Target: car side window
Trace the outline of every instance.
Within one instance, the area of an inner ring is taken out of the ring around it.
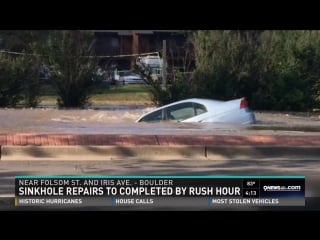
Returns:
[[[163,113],[162,109],[157,111],[156,111],[147,115],[140,120],[140,122],[161,122],[159,121],[163,120]]]
[[[199,115],[203,113],[207,112],[207,110],[204,105],[198,103],[194,103],[194,106],[196,115]]]
[[[181,103],[167,108],[167,116],[168,120],[173,120],[182,121],[188,118],[195,116],[195,113],[193,105],[191,102],[187,102],[189,103]]]

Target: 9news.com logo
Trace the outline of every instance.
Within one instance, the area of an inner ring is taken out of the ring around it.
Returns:
[[[281,191],[285,192],[286,190],[286,192],[291,191],[301,191],[301,186],[299,185],[293,186],[295,185],[289,186],[279,186],[265,185],[264,184],[263,189],[265,192],[268,191],[272,191],[283,192]]]

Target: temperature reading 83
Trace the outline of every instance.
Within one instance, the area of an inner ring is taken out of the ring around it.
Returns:
[[[250,187],[254,186],[256,182],[254,181],[247,181],[247,186]]]
[[[259,186],[259,180],[257,179],[246,179],[244,182],[243,186],[245,187],[243,188],[257,188],[258,190]]]

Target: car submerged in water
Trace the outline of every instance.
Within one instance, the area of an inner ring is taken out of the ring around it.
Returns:
[[[227,123],[252,124],[256,122],[254,114],[248,107],[247,103],[246,98],[242,98],[226,101],[222,101],[207,99],[192,98],[172,103],[158,108],[152,111],[141,116],[136,122],[158,122],[165,121],[188,122],[196,122]]]

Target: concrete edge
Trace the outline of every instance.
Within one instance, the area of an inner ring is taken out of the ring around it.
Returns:
[[[25,161],[40,160],[94,160],[102,160],[106,161],[111,160],[127,158],[139,158],[149,160],[167,160],[180,158],[187,159],[205,159],[205,146],[174,146],[170,147],[166,146],[122,146],[82,146],[77,146],[1,146],[1,161],[17,161],[21,160]]]
[[[132,146],[82,146],[1,146],[1,161],[32,161],[37,160],[68,161],[81,161],[100,160],[104,161],[131,158],[138,158],[142,160],[177,160],[181,159],[196,160],[222,160],[243,159],[247,160],[265,158],[284,158],[307,159],[319,159],[320,153],[320,147],[312,147],[308,146],[300,147],[290,147],[250,146],[206,146],[202,145],[194,146],[187,145],[171,146],[152,146],[148,145]]]
[[[287,159],[320,159],[320,147],[310,146],[299,146],[295,147],[281,146],[206,146],[206,156],[207,160],[216,160],[239,159],[245,160],[256,159],[277,158],[282,159],[286,158]]]

